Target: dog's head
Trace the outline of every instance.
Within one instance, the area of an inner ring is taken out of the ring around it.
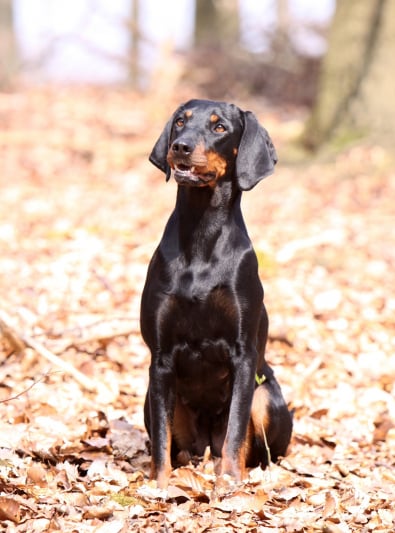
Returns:
[[[268,133],[258,122],[254,114],[249,111],[243,111],[233,104],[204,100],[191,100],[178,108],[166,125],[155,145],[149,158],[152,163],[165,173],[168,180],[173,172],[175,180],[181,185],[214,187],[220,178],[236,179],[240,190],[248,190],[255,186],[259,181],[273,172],[277,159],[276,152]]]

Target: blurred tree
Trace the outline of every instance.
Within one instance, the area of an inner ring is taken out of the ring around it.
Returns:
[[[365,3],[358,0],[338,0],[336,10],[329,37],[329,48],[323,63],[316,102],[305,130],[304,141],[307,146],[314,149],[332,137],[339,143],[346,143],[356,138],[371,135],[383,137],[389,135],[394,136],[395,110],[393,99],[395,92],[395,0],[371,0]]]
[[[212,46],[225,46],[230,43],[238,44],[239,40],[238,0],[196,0],[195,40],[195,47],[206,48]]]
[[[13,25],[13,11],[12,0],[0,0],[0,89],[6,89],[10,87],[14,76],[16,72],[18,59],[17,48]]]
[[[138,21],[139,19],[139,0],[131,0],[131,9],[130,32],[130,60],[129,77],[130,83],[132,87],[136,87],[138,85],[139,77],[139,46],[140,34]]]
[[[196,87],[201,89],[209,98],[219,99],[234,98],[232,92],[235,88],[238,76],[238,62],[240,50],[238,0],[195,0],[195,43],[187,61],[194,66],[184,75],[189,82]]]

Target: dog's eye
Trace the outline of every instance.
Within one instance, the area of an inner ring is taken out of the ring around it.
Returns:
[[[184,125],[184,119],[180,118],[178,118],[175,122],[175,124],[179,127],[185,126]]]
[[[220,133],[226,132],[226,128],[225,127],[222,123],[219,123],[215,125],[214,130],[215,132]]]

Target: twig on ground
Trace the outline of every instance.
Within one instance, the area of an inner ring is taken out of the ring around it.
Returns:
[[[135,319],[123,318],[118,319],[100,320],[84,326],[80,326],[67,329],[57,333],[51,336],[58,340],[55,352],[62,352],[72,347],[95,342],[106,344],[118,337],[126,337],[139,331],[138,323]],[[120,322],[128,321],[128,326],[120,325]]]
[[[17,332],[11,324],[11,320],[4,310],[0,310],[0,329],[6,337],[18,351],[22,351],[27,346],[33,349],[41,356],[74,378],[82,387],[91,392],[97,392],[99,387],[89,378],[83,374],[72,365],[69,363],[63,360],[48,349],[45,346],[28,335]]]
[[[276,259],[281,263],[285,263],[294,257],[296,253],[302,250],[328,244],[341,247],[344,243],[346,236],[344,231],[340,229],[326,230],[317,235],[313,235],[305,238],[292,241],[283,246],[276,254]]]
[[[17,394],[13,396],[11,396],[3,400],[0,400],[0,404],[15,400],[24,395],[28,392],[35,386],[42,381],[48,376],[54,373],[55,372],[47,372],[39,378],[33,381],[33,383],[28,387]]]

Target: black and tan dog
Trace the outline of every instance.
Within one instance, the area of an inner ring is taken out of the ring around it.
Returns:
[[[152,356],[149,374],[149,384],[145,404],[145,424],[151,440],[152,462],[151,475],[162,489],[167,486],[172,460],[184,463],[193,455],[202,455],[206,447],[210,445],[212,456],[222,457],[220,474],[229,474],[239,481],[245,474],[245,467],[268,463],[268,449],[273,460],[286,452],[292,429],[292,420],[278,384],[264,356],[268,325],[267,315],[263,303],[263,291],[258,275],[257,259],[245,227],[240,207],[241,192],[252,188],[263,178],[273,172],[276,161],[276,153],[267,131],[259,125],[254,115],[228,103],[203,100],[191,100],[176,111],[153,148],[150,161],[178,183],[176,206],[167,224],[161,241],[150,263],[141,304],[141,330]]]

